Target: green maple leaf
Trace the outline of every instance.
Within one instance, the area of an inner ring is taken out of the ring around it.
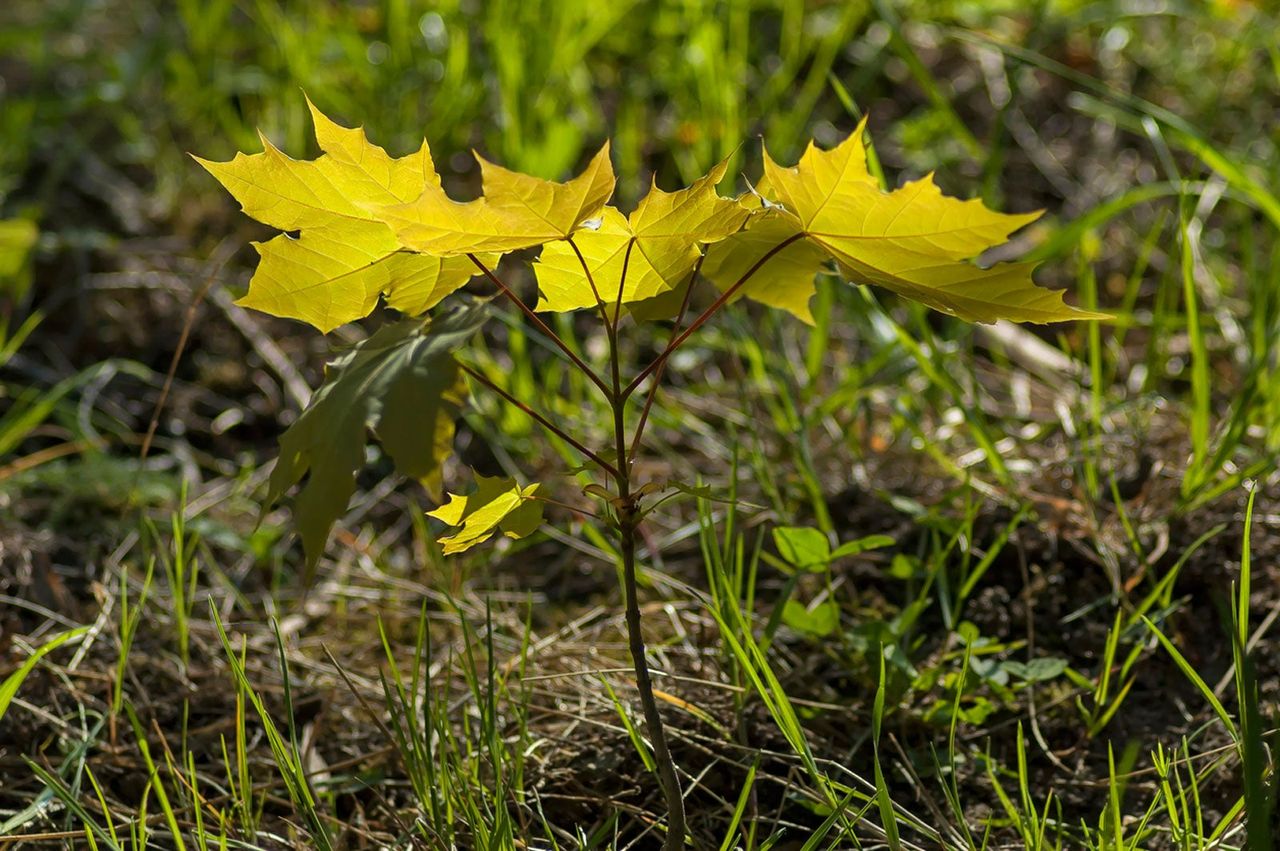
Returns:
[[[401,203],[418,197],[429,187],[440,188],[427,143],[408,157],[394,158],[368,141],[362,129],[348,129],[333,122],[308,101],[322,155],[313,161],[293,160],[262,137],[264,152],[252,155],[238,154],[231,161],[220,163],[194,158],[229,190],[249,216],[281,230],[299,232],[296,238],[285,233],[255,246],[262,257],[246,296],[238,303],[273,315],[299,319],[325,332],[370,314],[382,294],[390,306],[411,315],[422,314],[465,283],[478,271],[468,257],[447,258],[405,251],[392,229],[367,209],[371,205]],[[496,263],[497,255],[486,255],[486,266]]]
[[[318,560],[333,524],[345,512],[355,485],[356,472],[364,465],[368,430],[373,431],[401,474],[420,480],[433,495],[441,492],[440,464],[451,453],[455,422],[466,393],[465,383],[452,353],[466,342],[486,319],[487,307],[473,304],[430,321],[407,319],[386,326],[327,365],[325,381],[301,416],[280,438],[280,456],[270,478],[268,503],[277,502],[290,487],[307,477],[292,509],[310,569]]]

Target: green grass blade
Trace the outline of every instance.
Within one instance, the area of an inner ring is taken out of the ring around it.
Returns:
[[[35,650],[19,668],[8,676],[0,685],[0,719],[3,719],[11,703],[22,684],[43,658],[49,653],[66,643],[85,634],[90,627],[80,627],[59,634]]]
[[[1166,651],[1182,673],[1196,688],[1206,700],[1227,729],[1233,740],[1239,741],[1239,732],[1230,715],[1214,693],[1213,689],[1203,680],[1193,667],[1177,649],[1165,634],[1150,620],[1142,615],[1141,620]]]

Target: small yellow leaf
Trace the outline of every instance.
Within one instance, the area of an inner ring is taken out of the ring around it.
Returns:
[[[1007,240],[1012,232],[1039,217],[1039,213],[1009,215],[991,211],[977,199],[964,201],[944,196],[929,175],[891,192],[882,191],[867,170],[862,124],[848,139],[828,152],[810,145],[796,167],[781,168],[765,153],[765,176],[769,193],[792,215],[809,240],[835,258],[854,281],[882,286],[967,321],[993,322],[999,319],[1040,322],[1106,317],[1065,305],[1061,292],[1038,288],[1031,279],[1032,264],[999,264],[986,270],[966,261]]]
[[[661,245],[650,245],[637,239],[623,214],[613,207],[605,207],[598,230],[578,232],[574,240],[592,274],[589,281],[572,246],[565,242],[551,243],[545,246],[534,268],[541,296],[536,310],[562,312],[597,306],[596,294],[611,310],[617,301],[619,285],[625,268],[626,284],[623,303],[635,301],[655,296],[671,288],[674,282],[688,275],[700,254],[692,240],[682,243],[664,238]]]
[[[428,187],[440,187],[426,142],[413,154],[396,159],[368,141],[362,129],[345,128],[331,121],[308,101],[322,155],[314,161],[293,160],[262,137],[264,151],[260,154],[237,154],[232,161],[221,163],[195,158],[236,197],[247,214],[280,230],[299,232],[297,237],[284,234],[255,245],[262,259],[240,304],[278,316],[300,319],[325,332],[370,313],[383,293],[392,306],[410,313],[421,313],[467,282],[477,270],[467,258],[440,258],[405,252],[390,228],[367,210],[368,205],[401,203],[418,197]]]
[[[536,530],[541,523],[543,503],[532,497],[539,487],[538,482],[522,487],[514,479],[476,476],[477,487],[475,492],[469,495],[449,494],[449,501],[438,509],[426,513],[449,525],[463,527],[454,534],[438,538],[445,555],[464,551],[487,540],[499,531],[508,537],[517,538],[524,537]]]
[[[615,180],[607,142],[590,162],[582,174],[565,183],[552,182],[505,169],[479,157],[484,195],[470,202],[455,202],[437,185],[427,185],[417,197],[407,203],[371,205],[370,210],[393,229],[402,244],[414,250],[447,257],[487,251],[505,252],[566,238],[580,228],[584,222],[598,216],[614,190]]]
[[[659,189],[655,183],[628,218],[615,209],[606,206],[598,228],[579,231],[572,240],[584,257],[580,261],[573,245],[563,242],[546,244],[535,267],[541,298],[537,309],[561,312],[597,306],[597,295],[609,308],[617,303],[621,285],[623,305],[649,299],[684,285],[701,253],[699,245],[719,242],[740,230],[750,212],[733,199],[720,197],[715,188],[725,175],[729,163],[726,159],[686,189],[670,192]],[[583,260],[590,274],[583,272]]]

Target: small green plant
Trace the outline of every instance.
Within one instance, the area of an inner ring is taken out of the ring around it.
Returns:
[[[293,510],[310,570],[315,568],[332,526],[346,510],[371,429],[399,472],[420,480],[437,499],[443,496],[442,463],[451,452],[455,419],[467,399],[469,380],[499,395],[582,455],[605,478],[586,489],[601,501],[599,515],[613,533],[621,566],[630,648],[650,746],[668,808],[666,848],[680,848],[686,833],[679,779],[669,752],[647,667],[637,594],[637,542],[640,525],[673,488],[698,492],[686,483],[639,481],[633,470],[655,394],[672,355],[728,303],[744,296],[813,323],[809,306],[818,274],[835,273],[852,282],[879,285],[963,320],[1048,322],[1102,317],[1064,305],[1062,294],[1033,285],[1033,263],[1003,263],[984,269],[969,261],[1039,216],[998,214],[977,201],[944,197],[929,176],[887,193],[868,167],[863,124],[831,151],[810,146],[796,166],[782,167],[765,154],[763,177],[742,197],[722,197],[716,190],[729,171],[725,160],[687,188],[669,192],[654,186],[629,215],[608,204],[616,183],[607,143],[576,178],[558,184],[480,161],[483,195],[462,203],[446,195],[426,144],[406,157],[392,158],[357,129],[341,127],[311,106],[321,157],[294,161],[263,138],[264,151],[222,163],[199,160],[241,203],[248,215],[285,232],[256,247],[262,258],[242,305],[301,320],[325,332],[370,314],[381,299],[407,317],[387,325],[331,362],[323,384],[297,422],[285,432],[267,496],[272,503],[302,481]],[[489,303],[455,294],[476,275],[482,276],[599,391],[611,415],[605,448],[496,383],[461,355],[490,314]],[[520,538],[538,528],[548,499],[537,484],[482,477],[470,495],[454,495],[432,514],[458,530],[439,539],[446,554],[465,550],[499,534]],[[603,370],[588,362],[573,341],[551,329],[540,312],[597,311],[609,346]],[[670,340],[651,361],[628,376],[622,334],[633,322],[674,320]],[[541,299],[531,308],[498,266],[503,254],[538,247],[542,250],[533,267]],[[686,322],[704,282],[713,286],[708,305]]]
[[[200,545],[200,536],[189,529],[183,512],[187,503],[185,482],[182,484],[179,499],[179,510],[173,512],[170,525],[171,541],[165,543],[157,527],[148,519],[144,519],[144,527],[156,543],[172,602],[171,610],[176,636],[179,659],[184,667],[190,663],[190,628],[200,568],[197,550]]]

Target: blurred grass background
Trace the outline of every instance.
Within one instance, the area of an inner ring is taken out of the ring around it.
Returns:
[[[189,693],[203,688],[209,713],[242,717],[251,685],[279,693],[285,657],[327,701],[348,699],[320,651],[326,639],[356,671],[381,665],[376,616],[410,647],[420,600],[428,600],[441,646],[523,660],[533,629],[554,632],[612,593],[599,531],[581,518],[511,551],[446,564],[433,552],[416,490],[381,480],[377,458],[326,567],[327,585],[305,601],[293,580],[298,557],[280,512],[256,527],[256,496],[278,435],[314,385],[329,344],[295,324],[242,315],[231,306],[254,262],[246,241],[263,235],[189,158],[258,150],[259,130],[296,158],[315,154],[303,96],[397,154],[429,138],[440,171],[461,196],[476,190],[471,147],[510,167],[561,179],[610,136],[625,208],[656,178],[667,189],[696,178],[721,157],[756,175],[761,138],[780,162],[840,139],[864,113],[890,184],[934,170],[945,191],[1012,211],[1047,210],[1005,251],[1046,260],[1038,278],[1117,315],[1106,325],[976,330],[871,290],[824,287],[816,301],[817,331],[747,307],[728,312],[685,353],[653,417],[654,477],[689,465],[766,509],[755,522],[810,524],[835,540],[882,531],[900,539],[892,558],[809,582],[784,578],[768,545],[758,591],[751,555],[764,536],[718,508],[655,520],[655,587],[708,644],[663,647],[683,668],[737,687],[724,723],[747,727],[751,665],[714,636],[760,618],[762,641],[833,759],[863,758],[879,646],[890,646],[889,725],[909,744],[963,720],[946,769],[987,805],[997,836],[1029,846],[1055,800],[1060,847],[1140,847],[1152,835],[1185,837],[1172,847],[1211,847],[1214,819],[1197,836],[1113,826],[1147,814],[1161,824],[1198,815],[1167,786],[1143,786],[1141,759],[1154,736],[1176,755],[1166,779],[1199,764],[1223,834],[1239,827],[1240,774],[1214,750],[1232,738],[1213,724],[1201,689],[1144,629],[1148,616],[1213,680],[1232,663],[1222,596],[1241,577],[1243,484],[1261,481],[1257,527],[1275,553],[1275,461],[1280,439],[1280,44],[1274,10],[1263,2],[882,0],[315,2],[269,0],[10,0],[0,11],[0,566],[0,650],[25,651],[50,631],[102,618],[121,636],[102,666],[119,670],[109,698],[66,691],[51,667],[43,691],[113,723],[126,703],[145,704],[184,743]],[[491,376],[591,432],[590,396],[513,323],[476,356]],[[525,419],[481,399],[467,419],[467,461],[507,472],[564,468]],[[454,768],[475,824],[495,794],[481,765],[511,767],[517,791],[524,762],[492,741],[493,753],[417,754],[420,786],[433,758]],[[1049,676],[1056,712],[1035,713],[1033,678],[1015,673],[1029,640],[1012,613],[1043,618],[1039,647],[1069,665]],[[0,753],[0,771],[19,777],[3,804],[15,830],[30,800],[60,786]],[[204,614],[205,597],[254,640],[251,684]],[[135,460],[188,317],[196,318],[146,465]],[[1032,756],[1049,781],[1017,771],[1013,722],[1042,723],[1055,744]],[[527,736],[529,701],[560,699],[504,677],[501,698]],[[324,609],[276,659],[267,614],[303,616]],[[21,741],[53,741],[37,711],[15,702]],[[460,676],[490,735],[498,712],[467,669]],[[102,742],[100,726],[57,766],[78,772]],[[1052,778],[1069,747],[1084,780],[1063,792]],[[1260,575],[1254,617],[1269,625],[1278,597]],[[902,777],[931,763],[898,757],[895,794],[917,794]],[[1275,678],[1275,642],[1259,630],[1262,678]],[[257,772],[286,772],[285,759],[259,742]],[[434,721],[441,742],[450,735],[448,675]],[[571,647],[608,652],[609,621]],[[547,603],[531,627],[520,605],[529,586]],[[621,703],[594,690],[592,711],[617,721]],[[480,641],[470,627],[488,617],[485,600],[497,600],[497,626]],[[360,685],[395,717],[397,703],[371,680]],[[108,788],[111,803],[137,807],[128,784]],[[332,744],[359,752],[367,742],[347,731]],[[813,612],[841,625],[814,631]],[[175,642],[183,665],[166,681]],[[996,777],[1019,799],[1005,807]],[[256,832],[250,799],[242,835]]]
[[[515,168],[560,178],[605,136],[613,137],[626,197],[635,198],[649,170],[687,182],[758,135],[780,156],[791,158],[810,137],[829,144],[854,121],[850,113],[870,108],[876,137],[896,166],[985,178],[984,194],[995,193],[1017,112],[1061,98],[1058,123],[1034,129],[1048,153],[1066,135],[1063,120],[1074,114],[1136,120],[1151,116],[1167,134],[1176,115],[1213,149],[1265,170],[1276,160],[1273,97],[1278,49],[1267,13],[1247,2],[1137,4],[1114,2],[806,2],[798,0],[592,4],[575,0],[350,3],[210,2],[17,1],[7,5],[0,54],[5,58],[3,188],[8,204],[41,203],[87,152],[137,175],[168,214],[193,186],[210,196],[210,183],[190,168],[182,153],[193,148],[215,157],[255,148],[258,129],[297,155],[308,150],[310,125],[297,91],[304,89],[328,111],[368,125],[381,144],[397,151],[410,150],[425,134],[454,171],[471,168],[463,152],[474,146]],[[1105,198],[1119,186],[1090,186]]]

